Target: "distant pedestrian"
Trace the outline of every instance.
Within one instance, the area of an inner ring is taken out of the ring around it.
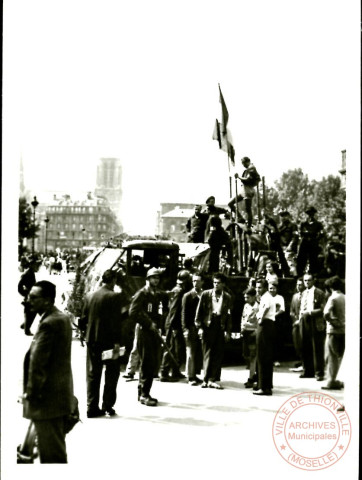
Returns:
[[[54,306],[56,291],[55,285],[47,281],[41,281],[34,284],[28,295],[29,306],[30,310],[41,315],[40,323],[24,362],[24,417],[33,420],[37,435],[40,463],[67,463],[67,456],[65,438],[65,419],[73,410],[73,383],[71,365],[71,353],[72,331],[70,318]]]
[[[31,289],[36,283],[36,277],[35,273],[38,272],[41,262],[35,255],[31,255],[29,259],[27,264],[27,268],[21,276],[20,280],[18,284],[18,290],[19,294],[23,296],[22,304],[24,305],[24,321],[21,325],[21,328],[24,328],[24,333],[29,336],[32,335],[31,331],[31,327],[34,321],[37,312],[31,308],[27,300]]]

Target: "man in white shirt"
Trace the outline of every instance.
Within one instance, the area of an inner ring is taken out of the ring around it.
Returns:
[[[285,302],[282,296],[277,294],[277,285],[274,283],[270,283],[267,291],[261,298],[259,310],[257,314],[258,322],[258,326],[256,334],[258,377],[258,389],[252,393],[258,395],[272,395],[273,381],[273,354],[275,339],[275,321],[276,317],[285,311]]]

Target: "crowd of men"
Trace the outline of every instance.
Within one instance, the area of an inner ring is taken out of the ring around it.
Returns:
[[[278,362],[280,340],[279,319],[286,309],[285,299],[278,292],[279,278],[286,275],[288,263],[284,254],[289,250],[297,253],[296,288],[290,306],[295,352],[299,362],[292,370],[300,373],[300,378],[315,378],[318,382],[327,380],[321,389],[340,390],[345,386],[337,378],[345,347],[345,306],[344,283],[338,275],[329,276],[323,290],[314,285],[317,263],[315,246],[323,227],[314,217],[316,210],[312,207],[306,210],[308,218],[297,231],[287,211],[281,213],[282,221],[278,229],[266,216],[266,223],[272,231],[279,262],[267,259],[259,270],[260,275],[251,279],[241,298],[237,298],[228,288],[225,275],[219,271],[219,255],[230,237],[222,227],[219,215],[228,211],[215,206],[215,197],[207,199],[208,213],[203,213],[200,206],[195,207],[195,214],[189,222],[190,241],[197,242],[204,241],[206,235],[211,248],[209,263],[212,276],[212,288],[204,290],[204,278],[201,272],[183,269],[178,272],[175,286],[169,293],[160,288],[163,270],[151,267],[146,273],[146,285],[136,292],[130,302],[124,291],[115,291],[117,271],[107,270],[103,273],[101,288],[85,296],[79,326],[84,331],[87,348],[86,367],[87,399],[87,418],[116,415],[115,406],[120,373],[125,320],[134,327],[134,341],[124,376],[126,380],[132,380],[139,370],[137,399],[142,405],[156,407],[159,401],[150,395],[155,377],[162,382],[175,382],[186,379],[190,386],[222,390],[222,370],[225,344],[231,340],[233,310],[236,304],[243,305],[239,332],[242,338],[243,354],[249,372],[244,387],[250,389],[254,395],[273,395],[273,371]],[[24,362],[24,416],[32,420],[36,430],[41,463],[67,463],[65,438],[67,420],[74,406],[71,354],[72,328],[70,318],[55,307],[56,286],[48,281],[35,281],[40,262],[36,257],[29,259],[27,267],[21,277],[17,291],[23,296],[25,334],[31,335],[30,328],[37,313],[41,316],[39,326]],[[246,227],[248,231],[252,228],[251,203],[258,174],[248,158],[244,158],[243,188],[234,203],[230,202],[229,207],[237,213],[237,202],[241,199],[245,201],[247,214]],[[104,371],[104,383],[102,396],[100,389]],[[227,255],[232,256],[231,247]]]
[[[241,182],[240,192],[228,203],[229,210],[215,205],[215,196],[210,196],[206,201],[204,210],[200,204],[195,205],[194,214],[189,218],[186,224],[186,230],[188,234],[188,241],[194,243],[208,243],[210,247],[209,267],[207,272],[212,273],[220,270],[221,255],[230,269],[238,270],[236,259],[237,253],[236,238],[244,232],[248,250],[248,260],[245,269],[252,270],[257,270],[261,259],[257,251],[267,249],[275,252],[281,273],[285,277],[298,277],[302,276],[308,264],[308,271],[314,274],[319,274],[322,270],[328,275],[338,275],[343,278],[345,266],[345,245],[341,240],[338,232],[331,232],[327,235],[321,222],[316,218],[317,210],[314,206],[308,206],[305,211],[306,218],[299,226],[292,220],[290,212],[285,209],[280,209],[278,213],[280,220],[279,224],[265,210],[259,209],[257,221],[253,221],[252,205],[256,195],[256,188],[260,181],[260,175],[248,157],[244,157],[240,160],[244,169],[242,175],[235,173],[235,178]],[[220,215],[231,222],[224,229]]]

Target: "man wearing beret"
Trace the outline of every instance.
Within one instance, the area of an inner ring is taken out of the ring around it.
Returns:
[[[318,273],[319,268],[318,264],[319,242],[323,235],[323,224],[315,219],[315,215],[317,211],[314,206],[310,206],[305,211],[308,219],[300,224],[300,236],[301,240],[299,246],[297,257],[297,272],[298,276],[302,276],[305,272],[306,265],[309,261],[309,272],[313,274]]]

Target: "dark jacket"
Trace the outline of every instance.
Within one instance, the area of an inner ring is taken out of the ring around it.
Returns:
[[[32,268],[28,268],[22,275],[18,284],[18,290],[19,294],[23,296],[25,300],[26,299],[31,289],[34,285],[36,283],[36,279],[35,274]]]
[[[314,290],[313,309],[310,315],[304,313],[305,319],[311,318],[315,320],[316,329],[319,331],[322,331],[326,329],[326,322],[323,315],[323,312],[326,301],[325,295],[323,291],[316,287]]]
[[[86,335],[85,338],[87,343],[99,345],[103,349],[113,348],[115,343],[122,344],[122,308],[124,295],[113,291],[103,285],[101,288],[92,294],[87,295],[85,299],[82,316],[82,325],[87,325]]]
[[[42,420],[54,418],[69,414],[72,408],[73,390],[73,383],[71,365],[71,353],[72,331],[70,318],[53,306],[50,311],[44,314],[40,321],[39,326],[24,361],[24,391],[27,395],[23,405],[23,414],[25,418],[36,420]]]
[[[290,306],[290,316],[292,320],[292,321],[293,326],[299,319],[300,310],[301,304],[301,293],[298,292],[293,295]]]
[[[213,313],[212,300],[212,295],[213,289],[203,291],[200,299],[197,309],[196,313],[195,324],[197,328],[202,328],[209,327],[213,320],[212,311]],[[221,310],[221,328],[228,333],[231,333],[231,314],[232,300],[230,295],[224,290],[223,293],[223,300]]]
[[[195,328],[195,322],[196,312],[199,302],[199,297],[194,289],[185,294],[182,299],[181,323],[183,332],[187,331],[191,329]]]
[[[163,319],[168,310],[168,297],[166,292],[157,289],[153,295],[150,289],[147,285],[137,291],[132,300],[129,312],[129,315],[132,322],[140,324],[144,330],[149,330],[152,324],[154,322],[159,329],[163,329]]]

